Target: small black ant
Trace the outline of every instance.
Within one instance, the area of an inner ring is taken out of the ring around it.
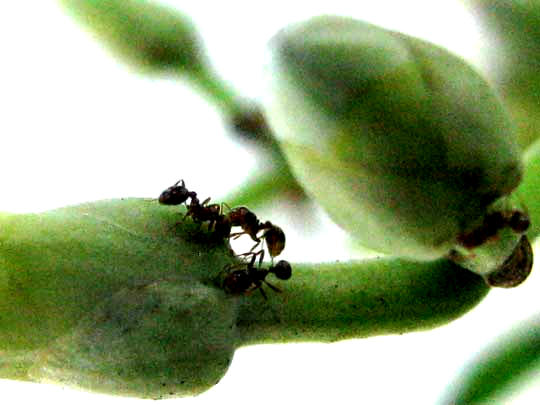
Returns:
[[[495,238],[500,230],[506,227],[510,227],[515,232],[519,234],[526,232],[530,226],[530,217],[525,213],[518,210],[512,211],[497,211],[487,214],[484,218],[482,224],[477,228],[467,233],[459,235],[457,239],[459,244],[468,249],[472,249],[482,245],[490,239]]]
[[[278,279],[287,280],[292,276],[292,269],[290,263],[284,260],[280,260],[275,266],[271,266],[267,268],[255,267],[254,264],[257,254],[252,254],[252,260],[248,263],[242,263],[238,265],[230,266],[225,267],[228,273],[223,282],[223,287],[226,292],[234,295],[247,294],[255,290],[259,289],[266,301],[267,297],[262,287],[264,283],[273,290],[280,293],[280,289],[266,281],[266,277],[269,273],[273,273]]]
[[[191,216],[194,221],[199,223],[209,221],[208,229],[214,231],[214,234],[220,238],[225,238],[229,236],[231,229],[230,219],[222,214],[222,206],[218,204],[213,204],[207,205],[211,198],[207,198],[201,205],[196,192],[190,191],[186,188],[184,180],[179,180],[172,186],[162,192],[158,199],[159,203],[166,205],[179,205],[185,202],[188,209],[184,217]],[[186,204],[189,197],[191,199],[190,203]]]
[[[179,181],[161,193],[158,199],[159,203],[165,205],[179,205],[186,202],[188,198],[192,198],[196,197],[196,192],[191,192],[186,188],[183,180],[179,180]]]
[[[161,193],[158,199],[159,203],[165,205],[179,205],[185,203],[187,207],[187,212],[183,218],[190,216],[196,222],[200,223],[209,221],[208,229],[213,230],[218,237],[222,238],[233,237],[237,238],[243,234],[248,234],[256,243],[246,255],[250,255],[253,250],[264,240],[266,244],[272,260],[282,252],[285,246],[285,235],[282,229],[269,221],[263,222],[259,221],[256,215],[246,207],[238,207],[231,210],[225,215],[223,213],[223,206],[227,204],[208,204],[210,197],[200,203],[196,193],[187,189],[183,180],[179,180],[173,185]],[[232,226],[240,226],[244,232],[230,234]],[[261,255],[261,262],[265,252],[262,250],[256,253]],[[263,230],[262,236],[256,235]],[[187,204],[188,199],[192,200]]]
[[[190,203],[188,206],[188,210],[185,217],[191,216],[195,222],[202,222],[209,221],[208,229],[213,230],[217,236],[225,238],[230,235],[231,227],[231,222],[227,215],[222,214],[222,204],[213,204],[207,205],[211,198],[210,197],[205,200],[201,204],[195,194],[191,199]]]
[[[246,207],[238,207],[233,209],[227,214],[230,220],[232,226],[240,226],[243,231],[229,235],[236,238],[244,234],[248,234],[256,243],[250,250],[251,253],[261,242],[263,240],[265,241],[272,259],[280,254],[284,250],[286,239],[285,234],[281,228],[273,224],[269,220],[263,223],[257,218],[255,214]],[[264,232],[260,237],[256,235],[262,230]],[[265,255],[263,251],[260,251],[261,255]]]

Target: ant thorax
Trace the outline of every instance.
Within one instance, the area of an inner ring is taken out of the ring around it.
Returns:
[[[275,266],[270,265],[267,269],[259,266],[255,268],[255,260],[258,254],[251,254],[252,258],[249,262],[242,262],[238,264],[224,267],[224,277],[221,285],[225,292],[232,295],[237,295],[248,294],[255,290],[259,289],[264,299],[268,299],[263,289],[263,283],[277,293],[281,293],[281,290],[266,280],[266,277],[270,274],[274,274],[275,277],[282,280],[288,280],[291,276],[292,272],[291,265],[286,261],[282,260]]]

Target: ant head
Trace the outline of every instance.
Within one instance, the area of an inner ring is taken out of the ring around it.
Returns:
[[[188,191],[183,180],[181,180],[165,190],[161,194],[158,199],[159,203],[165,205],[178,205],[183,203],[193,194]]]
[[[523,233],[527,231],[530,226],[530,219],[528,215],[520,211],[514,211],[509,220],[509,225],[512,230],[518,233]]]
[[[278,278],[282,280],[287,280],[291,277],[292,273],[292,269],[290,264],[289,262],[284,260],[280,260],[272,269],[272,271],[275,275]]]

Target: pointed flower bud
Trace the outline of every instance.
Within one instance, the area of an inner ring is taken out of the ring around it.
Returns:
[[[151,1],[143,0],[62,0],[62,5],[80,21],[111,47],[115,53],[128,61],[137,69],[154,71],[169,70],[197,71],[206,63],[201,41],[191,21],[180,13]]]
[[[484,216],[488,205],[518,187],[522,174],[522,165],[512,126],[500,102],[488,84],[465,62],[441,48],[427,42],[345,17],[323,16],[284,29],[273,39],[272,83],[266,108],[269,120],[296,176],[303,186],[326,210],[333,220],[364,245],[380,252],[428,260],[447,254],[456,243],[458,235]]]

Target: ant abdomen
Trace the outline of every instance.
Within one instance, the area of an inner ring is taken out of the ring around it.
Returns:
[[[269,253],[272,258],[278,256],[283,250],[285,246],[286,239],[285,234],[281,228],[267,221],[264,225],[268,227],[264,232],[263,237],[266,243]]]
[[[277,264],[269,269],[269,271],[272,271],[277,278],[283,280],[287,280],[291,278],[292,274],[292,268],[289,262],[284,260],[280,260]]]
[[[276,265],[268,268],[256,267],[254,265],[257,254],[252,254],[252,258],[250,262],[245,262],[235,266],[226,268],[227,273],[223,281],[222,287],[227,293],[235,295],[246,294],[258,289],[266,300],[267,296],[262,288],[263,283],[276,292],[282,293],[281,290],[267,281],[266,278],[269,273],[273,273],[279,280],[288,280],[292,274],[292,269],[290,263],[284,260],[279,261]]]

